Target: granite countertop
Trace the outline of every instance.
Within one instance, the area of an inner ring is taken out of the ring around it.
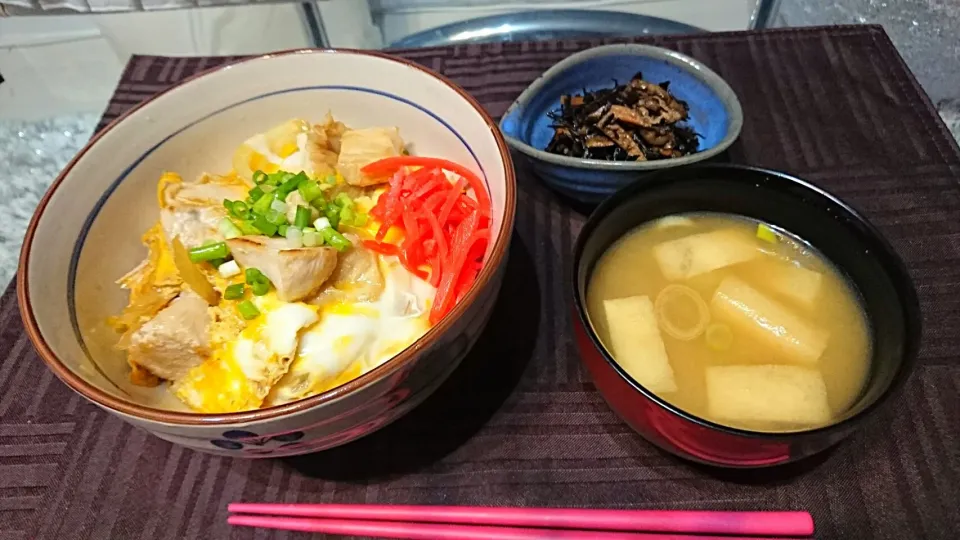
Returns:
[[[0,283],[4,286],[14,275],[21,245],[27,224],[46,189],[66,164],[82,147],[90,139],[100,114],[75,114],[34,122],[22,122],[0,121],[0,149],[6,178],[0,184]]]
[[[960,5],[950,0],[783,0],[778,21],[780,26],[876,23],[883,25],[928,94],[937,105],[941,116],[960,142],[960,60]],[[0,154],[3,158],[8,180],[0,183],[0,284],[9,281],[16,270],[18,254],[27,223],[44,192],[62,168],[90,137],[100,114],[89,113],[63,116],[37,122],[20,122],[0,121]]]

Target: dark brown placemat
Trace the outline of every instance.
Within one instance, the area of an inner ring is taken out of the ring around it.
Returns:
[[[371,437],[337,450],[288,460],[250,461],[213,457],[184,450],[143,433],[78,398],[54,378],[33,352],[17,316],[13,285],[0,301],[0,537],[7,539],[65,539],[294,538],[295,534],[229,530],[225,525],[225,504],[234,500],[574,506],[625,508],[806,509],[815,515],[819,538],[954,539],[960,527],[960,250],[960,152],[880,27],[842,27],[647,39],[697,57],[726,77],[742,101],[746,118],[741,138],[730,151],[731,160],[786,170],[818,182],[865,212],[890,238],[916,278],[923,306],[925,330],[921,364],[896,406],[822,458],[782,471],[723,473],[684,463],[657,450],[634,434],[611,413],[581,369],[569,334],[566,286],[573,242],[583,219],[521,169],[516,236],[500,300],[487,333],[454,377],[419,410]],[[454,78],[498,116],[535,76],[570,53],[602,42],[581,41],[450,47],[396,52]],[[128,64],[103,122],[183,78],[229,59],[136,57]]]

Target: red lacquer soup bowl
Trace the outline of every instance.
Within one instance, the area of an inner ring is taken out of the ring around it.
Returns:
[[[597,388],[614,411],[636,431],[656,446],[686,459],[722,467],[751,468],[777,465],[799,460],[829,448],[859,428],[883,404],[890,401],[909,376],[915,362],[921,333],[919,305],[915,289],[902,261],[878,230],[852,208],[818,187],[783,173],[741,166],[711,164],[671,170],[639,181],[618,192],[599,206],[582,229],[576,246],[573,272],[574,328],[581,357]],[[790,231],[822,252],[858,291],[871,328],[872,352],[869,378],[854,405],[826,427],[785,433],[764,433],[728,427],[698,417],[668,403],[632,379],[603,346],[592,326],[586,307],[586,291],[598,259],[615,241],[637,226],[665,216],[693,212],[717,212],[753,218]]]

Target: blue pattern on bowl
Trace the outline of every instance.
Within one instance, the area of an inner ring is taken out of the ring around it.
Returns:
[[[250,431],[240,430],[230,430],[220,434],[223,438],[209,441],[212,445],[224,450],[241,451],[247,454],[268,455],[277,450],[286,449],[301,440],[305,435],[303,431],[295,431],[262,436]]]
[[[621,187],[641,177],[642,173],[703,161],[721,153],[733,143],[739,134],[743,120],[740,104],[732,90],[718,75],[696,60],[671,50],[646,45],[624,44],[593,48],[571,56],[552,67],[525,90],[503,116],[500,126],[509,144],[526,158],[535,173],[549,185],[565,195],[587,202],[598,202]],[[637,72],[641,72],[645,80],[657,83],[669,80],[669,92],[688,104],[690,117],[687,123],[701,136],[699,152],[691,155],[669,160],[634,162],[608,162],[555,155],[542,151],[554,135],[547,112],[559,108],[561,95],[610,87],[615,80],[621,84],[630,80]]]

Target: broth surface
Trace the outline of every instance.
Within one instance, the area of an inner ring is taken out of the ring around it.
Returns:
[[[791,431],[831,424],[856,402],[869,375],[871,336],[856,290],[822,255],[795,237],[742,217],[722,214],[702,213],[672,216],[638,227],[622,237],[600,257],[587,288],[587,308],[590,320],[607,350],[628,373],[668,402],[699,417],[725,425],[760,431]],[[656,320],[663,347],[631,343],[631,332],[643,333],[640,312],[650,314],[649,302],[635,303],[629,321],[622,308],[614,311],[612,300],[646,297],[655,304],[666,289]],[[664,349],[674,380],[665,384],[640,377],[631,367],[661,360]],[[710,324],[694,338],[664,326],[689,329],[706,318]],[[612,337],[610,317],[621,317],[619,338]],[[699,243],[669,242],[685,238],[704,239]],[[691,288],[703,300],[688,297]],[[751,366],[746,370],[734,366]]]

